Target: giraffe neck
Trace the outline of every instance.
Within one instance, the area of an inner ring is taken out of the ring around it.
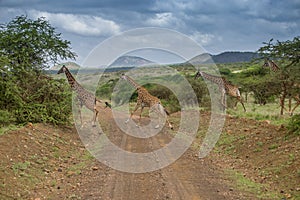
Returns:
[[[140,89],[142,87],[132,79],[130,77],[126,76],[126,80],[136,89]]]
[[[273,72],[275,72],[279,71],[280,68],[277,66],[277,64],[270,60],[268,60],[267,63],[270,68]]]
[[[77,82],[73,76],[67,68],[65,70],[65,74],[67,78],[69,84],[73,90],[76,90],[77,89],[79,84]]]
[[[208,74],[204,72],[201,72],[201,76],[206,79],[216,84],[220,85],[225,84],[226,80],[221,77],[216,76]]]

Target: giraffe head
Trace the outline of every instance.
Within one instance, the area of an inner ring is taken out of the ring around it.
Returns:
[[[121,79],[127,80],[127,76],[123,73],[122,72]]]
[[[202,76],[201,72],[199,71],[197,71],[196,75],[195,73],[194,79],[196,79]]]
[[[57,74],[64,73],[67,69],[67,68],[64,64],[59,71],[58,70]]]
[[[262,67],[266,68],[269,67],[269,63],[270,59],[269,58],[265,58],[264,61],[264,63]]]

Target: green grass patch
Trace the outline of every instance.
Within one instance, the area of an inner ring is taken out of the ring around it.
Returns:
[[[14,163],[12,167],[14,173],[17,174],[21,172],[22,171],[26,170],[31,164],[29,161],[24,161],[26,162],[22,162]]]
[[[269,150],[273,150],[278,148],[280,146],[277,144],[271,144],[268,148]]]
[[[87,166],[86,162],[80,162],[68,168],[68,170],[67,175],[69,176],[73,175],[77,175],[81,174],[81,170],[85,168]]]
[[[9,131],[11,131],[19,129],[19,127],[15,125],[11,124],[3,127],[0,127],[0,136],[3,135]]]
[[[81,153],[75,154],[75,157],[78,159],[80,159],[80,162],[77,163],[68,168],[67,173],[68,176],[74,175],[78,175],[82,173],[80,172],[87,167],[90,162],[94,159],[93,155],[91,154],[87,151],[85,151],[84,154],[79,154]]]
[[[220,137],[217,143],[217,146],[230,145],[239,138],[236,136],[225,133],[223,133]]]
[[[233,145],[234,142],[240,138],[237,136],[231,135],[224,133],[220,136],[220,137],[215,147],[215,151],[219,152],[221,151],[226,154],[228,155],[232,154],[235,148],[236,148],[235,145]]]
[[[235,187],[239,190],[247,192],[250,194],[254,194],[255,195],[257,199],[279,199],[277,198],[281,195],[276,192],[272,191],[271,191],[268,189],[266,185],[253,181],[246,177],[241,173],[234,170],[229,170],[226,172],[230,178],[231,179],[233,180],[234,184]]]
[[[282,125],[280,124],[286,125],[290,122],[290,117],[287,113],[283,115],[280,115],[280,107],[275,103],[270,103],[262,106],[252,103],[245,103],[245,106],[248,112],[244,112],[242,107],[239,103],[236,110],[232,109],[227,109],[227,113],[234,116],[241,118],[248,118],[256,120],[268,120],[272,123],[270,124],[278,125]]]

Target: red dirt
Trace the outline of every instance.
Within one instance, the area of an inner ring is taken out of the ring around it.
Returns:
[[[198,158],[197,148],[190,148],[174,163],[162,169],[153,172],[138,174],[125,173],[110,168],[93,158],[84,147],[75,128],[61,127],[39,124],[35,124],[31,127],[24,127],[0,136],[0,199],[132,199],[255,199],[259,198],[254,191],[246,191],[236,185],[236,181],[225,171],[235,169],[254,182],[264,184],[266,190],[278,191],[278,198],[297,198],[299,193],[298,189],[300,177],[299,170],[299,137],[294,137],[290,140],[284,139],[286,134],[285,129],[257,121],[228,117],[224,128],[225,136],[233,136],[232,144],[220,143],[211,154],[202,160]],[[108,137],[115,143],[128,151],[137,152],[145,150],[145,144],[141,140],[124,134],[114,123],[109,113],[99,119],[106,124],[106,131],[111,130]],[[165,127],[157,140],[156,148],[168,143],[172,137],[169,128]],[[211,116],[207,113],[202,113],[201,117],[207,122]],[[179,115],[171,115],[174,120]],[[289,165],[283,165],[286,161],[290,161]],[[143,124],[147,122],[147,118],[142,120]],[[268,169],[264,174],[262,168]]]

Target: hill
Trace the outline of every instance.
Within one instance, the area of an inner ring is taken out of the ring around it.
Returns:
[[[246,62],[250,62],[252,59],[257,58],[258,58],[259,55],[257,53],[253,52],[225,52],[215,55],[213,55],[206,53],[199,55],[189,60],[188,62],[194,64],[201,64],[218,63],[229,63]]]
[[[67,66],[69,70],[78,70],[80,67],[81,66],[74,62],[66,62],[64,63],[58,64],[51,67],[50,70],[59,70],[62,66],[63,65]]]
[[[253,52],[224,52],[217,55],[212,56],[212,60],[213,59],[215,63],[228,63],[245,62],[250,62],[252,59],[260,57],[259,56],[257,53]]]
[[[151,61],[140,57],[134,56],[122,56],[118,58],[108,67],[126,67],[141,66],[153,64],[155,63]]]

